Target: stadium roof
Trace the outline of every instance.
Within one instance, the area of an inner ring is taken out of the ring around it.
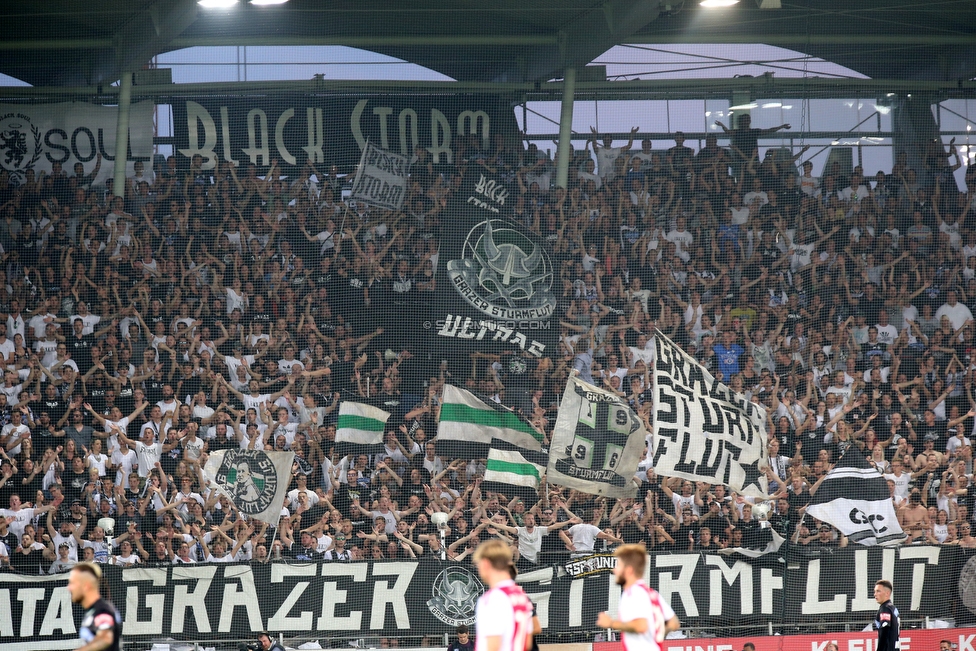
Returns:
[[[6,0],[0,24],[0,71],[36,86],[88,86],[115,82],[123,69],[141,69],[156,54],[185,47],[208,45],[347,45],[383,53],[439,71],[461,82],[539,82],[560,76],[567,65],[583,66],[617,43],[764,43],[783,46],[830,60],[874,78],[943,81],[976,77],[976,3],[971,0],[802,0],[743,0],[734,7],[718,10],[701,8],[696,0],[295,0],[277,6],[253,6],[244,1],[231,11],[204,10],[193,0]],[[759,8],[782,3],[782,8]]]

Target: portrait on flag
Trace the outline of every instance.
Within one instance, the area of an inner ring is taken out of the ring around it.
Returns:
[[[552,437],[547,475],[548,481],[590,494],[612,497],[634,497],[638,487],[633,481],[641,455],[646,447],[646,430],[640,418],[623,398],[585,382],[574,376],[570,376],[559,409]]]
[[[677,345],[659,332],[655,335],[653,465],[658,474],[714,484],[723,484],[742,495],[766,498],[767,482],[763,470],[768,467],[766,443],[766,409],[736,394],[727,386],[720,382]]]
[[[230,499],[240,512],[249,517],[276,525],[289,488],[295,452],[287,452],[241,449],[217,450],[210,455],[203,469],[204,476],[216,490]]]

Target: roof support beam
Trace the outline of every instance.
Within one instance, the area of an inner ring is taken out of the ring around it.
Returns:
[[[244,35],[207,38],[172,38],[161,51],[193,47],[214,46],[264,46],[283,47],[306,46],[342,46],[366,48],[373,47],[420,47],[499,46],[553,46],[558,44],[559,38],[553,34],[527,35],[457,35],[424,37],[403,35],[375,36],[359,36],[351,35],[327,35],[307,37],[291,36],[252,36]],[[110,48],[116,45],[111,39],[44,39],[36,41],[18,40],[0,41],[0,51],[59,50],[69,50]]]
[[[526,66],[514,66],[494,80],[498,81],[543,81],[561,75],[563,70],[570,67],[582,67],[614,45],[623,41],[656,19],[660,14],[661,0],[608,0],[600,5],[580,15],[558,29],[558,48],[539,48],[524,57]]]
[[[197,19],[198,11],[197,0],[158,0],[126,24],[113,40],[113,47],[116,55],[114,75],[109,75],[114,80],[119,74],[141,68],[159,53],[166,50],[172,40],[178,36]]]
[[[121,76],[117,118],[116,149],[114,162],[113,195],[117,197],[125,197],[128,143],[129,121],[131,104],[132,72],[123,72]]]
[[[563,74],[563,84],[556,167],[556,187],[568,188],[568,172],[570,161],[570,154],[572,135],[572,126],[576,73],[575,68],[567,68]]]
[[[756,98],[855,97],[883,97],[889,93],[901,94],[928,93],[934,97],[976,97],[976,81],[953,81],[949,82],[875,79],[777,78],[770,75],[752,78],[575,82],[575,99],[691,99],[722,96],[727,98],[735,91],[746,91]],[[517,95],[532,101],[562,99],[565,85],[560,81],[541,84],[529,83],[327,80],[269,81],[151,85],[134,87],[133,95],[142,98],[170,98],[202,96],[243,96],[273,92],[290,92],[326,95],[352,93],[387,93],[392,92],[430,94],[476,93]],[[17,101],[46,100],[53,96],[114,103],[119,92],[117,85],[77,87],[0,87],[0,99]]]
[[[823,34],[815,35],[763,32],[754,33],[746,32],[729,32],[704,33],[699,31],[675,33],[636,34],[625,39],[624,44],[641,45],[691,44],[763,44],[786,47],[839,45],[848,47],[870,45],[893,46],[923,46],[974,45],[976,39],[971,35],[881,34]]]
[[[458,35],[425,37],[415,36],[377,36],[327,35],[307,37],[289,36],[227,36],[208,38],[172,38],[165,49],[174,49],[204,46],[347,46],[351,47],[470,46],[549,46],[559,44],[560,38],[553,34],[533,35]],[[892,34],[888,35],[817,35],[789,34],[724,32],[712,34],[690,33],[660,34],[635,34],[623,39],[624,44],[651,45],[711,43],[724,44],[750,44],[761,43],[779,46],[828,45],[849,45],[854,38],[858,45],[918,46],[974,45],[975,37],[964,35]],[[83,39],[0,40],[0,51],[65,50],[111,48],[116,45],[112,39]]]

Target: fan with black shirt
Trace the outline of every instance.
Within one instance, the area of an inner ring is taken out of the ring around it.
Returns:
[[[497,365],[492,366],[497,369],[499,379],[505,388],[504,404],[527,416],[532,414],[533,410],[532,398],[533,386],[533,379],[531,375],[531,365],[535,362],[528,353],[524,351],[520,354],[503,355]]]
[[[74,457],[70,468],[66,468],[62,475],[62,484],[64,488],[65,498],[69,503],[76,499],[81,499],[85,488],[88,482],[89,475],[84,463],[84,459],[79,455]]]

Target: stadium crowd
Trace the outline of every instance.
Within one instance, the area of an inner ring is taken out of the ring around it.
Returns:
[[[434,163],[421,147],[413,159],[408,199],[402,212],[379,211],[343,198],[343,175],[307,164],[298,175],[224,163],[205,171],[198,155],[182,170],[174,157],[152,173],[137,163],[124,197],[105,198],[92,183],[102,162],[19,179],[0,172],[0,366],[0,505],[0,566],[24,573],[64,571],[81,559],[120,564],[437,557],[464,558],[492,535],[516,541],[523,566],[639,541],[654,552],[757,546],[763,529],[750,500],[715,486],[656,476],[645,453],[637,477],[637,499],[607,500],[544,483],[536,500],[482,491],[484,460],[439,457],[434,441],[442,385],[453,382],[517,409],[548,438],[566,377],[573,372],[626,398],[651,429],[650,336],[658,327],[735,390],[769,409],[770,526],[799,547],[846,546],[840,533],[803,515],[804,507],[841,454],[856,445],[886,476],[909,542],[976,547],[972,455],[976,230],[971,213],[976,169],[970,169],[962,192],[953,177],[960,155],[936,142],[919,154],[920,170],[900,156],[890,173],[832,167],[815,178],[810,162],[775,149],[760,158],[758,139],[770,134],[740,121],[725,149],[710,135],[696,152],[679,132],[669,149],[593,140],[573,157],[570,189],[553,189],[554,165],[534,144],[459,142],[453,163]],[[518,189],[513,216],[550,244],[558,276],[560,347],[550,358],[479,353],[463,358],[398,325],[411,310],[423,310],[435,292],[439,234],[453,187],[476,166],[484,166]],[[296,451],[292,485],[280,521],[272,526],[244,518],[206,483],[200,470],[210,452],[235,447]],[[368,402],[391,412],[383,454],[339,457],[334,453],[337,407],[342,400]],[[446,529],[432,523],[438,512],[447,513]]]

